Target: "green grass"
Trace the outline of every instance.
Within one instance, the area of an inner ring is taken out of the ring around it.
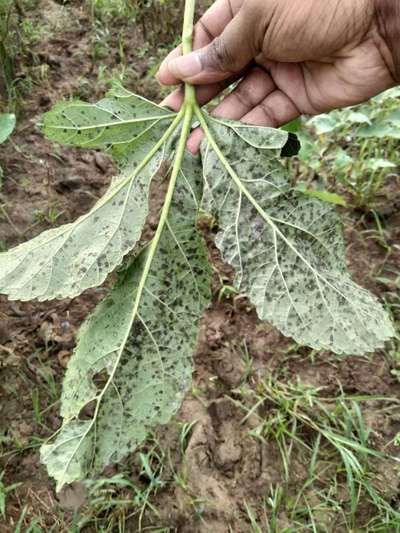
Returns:
[[[46,34],[46,25],[39,20],[28,16],[29,12],[37,5],[37,0],[0,0],[0,74],[4,81],[5,94],[1,95],[0,104],[0,111],[18,112],[21,105],[21,100],[28,91],[32,88],[35,78],[39,77],[38,82],[43,81],[43,74],[40,70],[36,73],[34,64],[28,69],[24,69],[22,77],[16,63],[22,59],[27,63],[32,62],[32,46],[41,42]]]
[[[232,401],[244,411],[243,423],[251,416],[260,422],[250,433],[264,443],[272,443],[278,448],[282,467],[282,484],[272,488],[271,494],[265,496],[265,514],[264,525],[256,524],[250,507],[245,507],[254,531],[266,531],[273,533],[310,531],[329,533],[331,522],[350,531],[363,531],[373,533],[381,531],[390,524],[394,531],[400,530],[400,508],[396,509],[389,504],[374,483],[373,459],[385,460],[388,468],[399,469],[399,461],[383,451],[375,449],[371,443],[372,429],[366,425],[363,413],[363,406],[372,402],[382,403],[381,413],[399,411],[400,399],[379,396],[347,395],[342,392],[336,397],[323,397],[320,390],[298,383],[284,383],[271,378],[259,384],[257,391],[247,386],[235,391],[236,399]],[[308,475],[300,482],[292,477],[293,461],[300,459],[303,464],[308,464]],[[278,526],[278,517],[283,513],[293,527],[281,530]],[[366,500],[369,504],[367,516],[360,516],[360,507],[364,508]],[[338,494],[345,494],[339,501]]]
[[[5,485],[2,480],[3,476],[4,476],[4,472],[3,472],[1,473],[0,474],[0,517],[2,517],[6,520],[6,501],[9,494],[17,488],[20,484],[21,483],[14,483],[10,485]]]

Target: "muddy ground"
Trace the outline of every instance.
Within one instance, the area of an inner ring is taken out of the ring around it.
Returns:
[[[306,348],[297,347],[268,324],[259,321],[243,297],[220,297],[221,279],[229,279],[210,244],[210,255],[219,269],[214,281],[214,302],[203,318],[195,358],[194,384],[175,420],[166,428],[160,428],[142,450],[147,450],[159,441],[167,460],[162,476],[163,482],[151,496],[151,502],[158,511],[158,516],[149,509],[144,514],[141,524],[182,532],[252,532],[246,503],[257,519],[262,520],[266,498],[273,487],[282,482],[284,469],[276,441],[253,436],[262,416],[267,419],[274,406],[265,401],[246,420],[244,406],[251,407],[262,392],[261,382],[271,376],[283,384],[300,382],[323,389],[321,395],[332,397],[341,393],[400,398],[400,383],[390,349],[367,358],[351,357],[341,360],[328,353],[316,354]],[[29,90],[25,89],[19,104],[17,129],[12,142],[1,146],[0,159],[6,175],[0,197],[0,244],[3,250],[37,234],[46,228],[73,220],[86,211],[104,191],[115,169],[113,163],[101,153],[57,146],[46,140],[36,126],[42,114],[59,100],[73,95],[94,100],[104,94],[105,82],[99,75],[100,63],[109,73],[120,64],[119,37],[124,36],[125,61],[130,66],[127,88],[154,98],[158,97],[158,86],[146,75],[160,52],[147,45],[140,25],[113,26],[100,62],[94,55],[96,42],[90,10],[80,2],[64,4],[45,0],[25,15],[48,28],[16,61],[21,78],[36,73]],[[59,427],[58,402],[61,381],[81,323],[106,291],[99,287],[75,299],[44,303],[17,303],[0,296],[0,472],[4,471],[3,484],[19,483],[7,498],[6,518],[0,519],[1,531],[15,531],[18,520],[22,518],[22,531],[37,520],[43,531],[69,531],[76,513],[89,514],[85,489],[79,485],[56,496],[53,483],[39,462],[37,445]],[[344,213],[349,263],[356,280],[393,305],[399,302],[394,281],[400,265],[400,217],[395,208],[386,222],[386,240],[393,246],[391,254],[375,240],[364,238],[372,221],[353,212]],[[373,430],[375,446],[382,449],[400,430],[400,413],[377,400],[365,403],[364,416]],[[389,504],[395,506],[400,504],[400,481],[393,464],[377,460],[373,464],[374,484]],[[111,476],[120,471],[144,490],[151,483],[141,472],[136,454],[132,454],[123,465],[110,467],[104,475]],[[305,482],[309,457],[299,450],[293,455],[288,493],[294,494]],[[347,531],[336,516],[328,514],[320,520],[331,531]],[[133,505],[125,526],[127,531],[139,531],[139,518]],[[194,423],[183,449],[179,439],[184,422]],[[292,525],[284,510],[278,516],[278,532]],[[331,484],[329,468],[318,480],[320,488]],[[367,500],[361,508],[360,524],[370,511]],[[343,509],[349,496],[343,487]],[[180,484],[176,482],[176,473],[186,481]],[[313,438],[305,430],[304,439]],[[309,497],[319,499],[316,492]]]

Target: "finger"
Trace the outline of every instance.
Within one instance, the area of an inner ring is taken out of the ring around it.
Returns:
[[[196,95],[197,101],[200,105],[204,105],[210,101],[222,91],[226,88],[227,84],[221,83],[204,86],[200,86],[196,88]],[[181,107],[184,100],[184,86],[181,86],[170,94],[162,101],[160,105],[171,109],[177,112]]]
[[[226,79],[246,67],[258,53],[258,41],[255,29],[257,25],[254,21],[254,12],[241,10],[228,24],[221,35],[213,40],[208,46],[171,60],[167,65],[172,75],[181,80],[195,85],[210,84]]]
[[[242,4],[243,0],[217,0],[203,15],[195,26],[194,31],[193,48],[194,50],[205,47],[212,42],[214,38],[221,34],[225,27],[232,19],[239,10]],[[182,49],[180,45],[172,51],[163,61],[156,75],[157,80],[162,84],[167,85],[177,85],[181,80],[172,74],[169,70],[168,66],[170,61],[182,55]]]
[[[279,90],[275,90],[270,94],[255,107],[241,118],[241,121],[250,124],[260,126],[265,126],[277,128],[285,124],[298,117],[301,113],[294,103],[286,94]]]
[[[269,73],[258,67],[254,67],[249,72],[236,87],[212,112],[213,115],[234,120],[239,120],[248,113],[256,106],[262,102],[266,97],[276,89],[275,83]]]
[[[245,70],[236,76],[218,83],[195,87],[197,101],[201,107],[202,106],[208,103],[219,94],[245,74]],[[182,105],[184,98],[184,87],[182,84],[180,87],[168,95],[159,105],[178,111]]]
[[[166,57],[161,64],[158,71],[155,76],[155,77],[160,84],[168,86],[172,85],[176,85],[180,82],[176,78],[170,71],[167,66],[170,61],[182,55],[182,46],[180,45],[172,50]]]
[[[204,133],[202,129],[198,126],[191,134],[187,142],[187,148],[191,153],[195,155],[199,152],[201,142],[204,137]]]

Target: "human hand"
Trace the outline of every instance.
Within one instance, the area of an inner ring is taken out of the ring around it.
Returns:
[[[240,80],[237,86],[212,112],[216,115],[257,125],[278,127],[303,114],[313,115],[362,102],[396,84],[396,63],[387,31],[389,7],[400,4],[398,0],[273,0],[217,0],[196,25],[194,37],[194,52],[183,57],[180,46],[170,53],[160,67],[157,78],[163,85],[175,85],[185,81],[197,86],[198,101],[202,105],[210,101],[234,81]],[[183,90],[178,88],[164,100],[163,104],[178,111],[183,101]],[[201,135],[198,131],[189,141],[189,150],[197,151]],[[391,16],[399,15],[398,8],[393,7]],[[400,26],[398,17],[395,23]]]

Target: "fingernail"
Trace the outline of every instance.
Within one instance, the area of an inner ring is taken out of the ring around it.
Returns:
[[[199,57],[197,53],[193,53],[191,54],[185,55],[178,58],[174,59],[169,62],[168,67],[169,71],[176,77],[180,79],[184,79],[193,77],[198,74],[202,71],[202,66]]]

